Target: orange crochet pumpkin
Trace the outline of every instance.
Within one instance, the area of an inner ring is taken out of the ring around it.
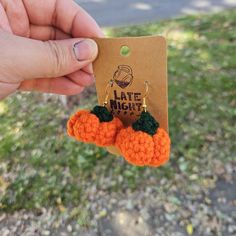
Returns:
[[[162,165],[169,160],[170,150],[170,139],[168,133],[164,129],[160,128],[158,122],[151,116],[149,112],[143,111],[139,119],[131,126],[127,128],[123,129],[118,133],[116,141],[116,145],[120,150],[125,159],[130,163],[137,166],[148,166],[157,167]]]
[[[106,107],[102,106],[96,106],[91,112],[84,110],[78,112],[72,116],[69,120],[67,124],[67,132],[69,136],[75,137],[78,141],[82,141],[88,143],[93,143],[99,146],[109,146],[114,145],[117,133],[123,128],[123,125],[119,118],[115,117],[110,113]]]

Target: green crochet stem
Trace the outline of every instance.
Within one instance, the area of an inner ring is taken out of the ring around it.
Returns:
[[[156,134],[158,127],[159,129],[159,124],[149,112],[142,111],[140,118],[134,123],[133,122],[132,128],[136,131],[142,131],[147,133],[152,136],[155,134]]]
[[[91,112],[92,114],[96,115],[99,119],[100,122],[109,122],[113,120],[113,114],[112,116],[111,112],[109,112],[107,108],[103,106],[95,106]]]

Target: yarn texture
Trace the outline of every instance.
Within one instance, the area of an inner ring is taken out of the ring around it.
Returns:
[[[140,118],[135,122],[134,122],[132,126],[135,131],[142,131],[147,133],[151,135],[154,135],[156,133],[158,126],[159,128],[159,123],[153,118],[149,112],[144,112],[144,110],[141,114]]]
[[[128,162],[133,165],[140,166],[158,167],[166,163],[169,159],[171,142],[168,134],[164,129],[160,128],[158,122],[153,118],[149,112],[142,112],[140,118],[131,126],[124,128],[123,124],[119,118],[113,116],[106,107],[100,106],[96,106],[91,112],[85,110],[79,111],[72,115],[67,123],[67,132],[69,136],[73,137],[77,140],[87,143],[93,143],[99,146],[109,146],[116,145],[119,149],[126,160]]]
[[[114,145],[117,133],[123,128],[123,125],[119,118],[113,117],[111,113],[107,109],[106,107],[96,106],[91,112],[87,111],[80,111],[78,112],[70,118],[67,124],[67,131],[68,135],[74,137],[79,141],[87,143],[93,143],[99,146],[109,146]]]
[[[95,115],[99,118],[100,122],[108,122],[113,120],[113,115],[109,112],[107,108],[103,106],[95,106],[91,112],[91,113]]]
[[[145,166],[158,167],[164,164],[169,160],[170,150],[170,139],[168,133],[164,129],[160,128],[158,122],[147,112],[143,112],[138,120],[132,126],[121,130],[117,136],[116,141],[116,145],[120,150],[125,159],[131,164],[138,166]]]

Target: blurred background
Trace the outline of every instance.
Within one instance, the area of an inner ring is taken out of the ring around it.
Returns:
[[[153,35],[157,34],[167,36],[169,59],[169,119],[172,148],[171,160],[168,164],[158,169],[129,166],[121,157],[116,157],[97,147],[76,142],[66,136],[66,122],[69,116],[79,108],[92,108],[96,103],[95,87],[91,87],[81,95],[68,98],[34,93],[18,93],[0,102],[0,236],[20,235],[24,236],[45,235],[64,236],[68,235],[91,236],[183,236],[191,235],[198,236],[236,236],[236,230],[236,80],[236,0],[174,0],[157,1],[145,0],[141,1],[129,0],[77,0],[100,24],[109,37]]]

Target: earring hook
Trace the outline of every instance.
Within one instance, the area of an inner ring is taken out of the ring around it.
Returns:
[[[108,103],[108,99],[111,91],[111,87],[112,88],[114,84],[114,80],[110,80],[107,85],[105,91],[105,99],[103,105],[105,107],[106,107]]]
[[[143,103],[142,107],[145,113],[146,111],[147,113],[147,108],[146,99],[149,93],[149,85],[148,81],[145,81],[144,83],[146,88],[145,95],[143,97]]]

